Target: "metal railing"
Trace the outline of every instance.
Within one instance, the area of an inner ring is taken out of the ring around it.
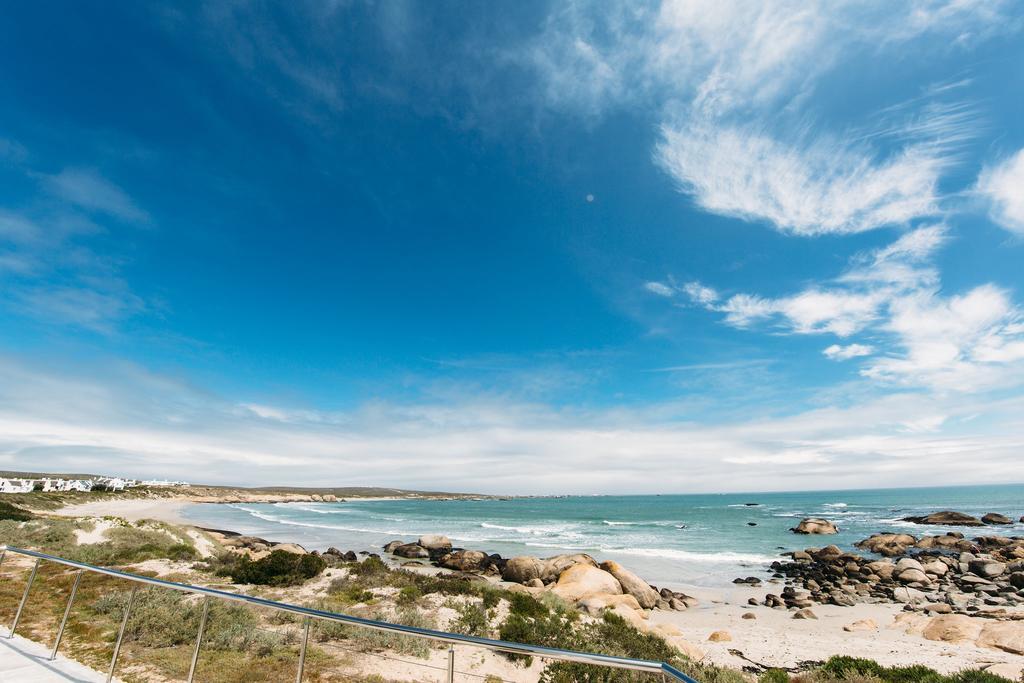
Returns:
[[[78,562],[30,550],[0,544],[0,565],[8,552],[36,559],[7,637],[13,638],[27,602],[41,562],[47,561],[78,569],[50,656],[51,661],[56,657],[83,573],[87,571],[143,584],[204,596],[205,598],[187,679],[190,683],[194,680],[209,609],[210,599],[226,600],[298,615],[303,618],[298,662],[295,681],[302,682],[311,621],[315,619],[340,623],[449,644],[446,683],[453,683],[455,674],[455,645],[465,645],[503,653],[538,657],[543,660],[578,663],[659,674],[663,681],[698,682],[667,663],[509,642],[385,622],[320,610],[209,588],[172,582]],[[122,618],[106,679],[109,683],[113,678],[130,614],[138,588],[136,584],[131,590]]]

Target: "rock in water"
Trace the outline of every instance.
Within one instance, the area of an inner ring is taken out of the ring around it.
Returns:
[[[912,516],[904,518],[902,521],[907,521],[919,524],[961,526],[983,526],[984,523],[979,519],[970,515],[964,513],[953,511],[941,511],[923,516]]]
[[[619,583],[625,593],[634,597],[642,608],[651,609],[655,607],[661,596],[637,575],[613,561],[608,561],[600,563],[600,568],[613,576]]]
[[[986,524],[993,525],[1008,525],[1013,524],[1013,520],[1007,516],[997,513],[988,513],[981,518],[981,521]]]
[[[827,520],[819,518],[805,518],[795,527],[790,530],[800,534],[836,534],[839,530],[837,526],[831,522]]]
[[[401,540],[395,540],[386,544],[383,548],[384,552],[390,553],[394,553],[394,550],[400,546],[405,545],[405,542]]]

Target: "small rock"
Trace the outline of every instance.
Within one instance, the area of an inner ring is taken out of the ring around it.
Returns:
[[[757,615],[752,612],[745,612],[742,616],[741,618],[747,620],[753,620],[757,618],[756,616]]]
[[[710,634],[707,640],[710,642],[729,642],[733,640],[730,633],[726,631],[715,631]]]
[[[792,619],[799,619],[803,620],[810,619],[817,619],[816,614],[812,610],[808,608],[804,608],[796,611],[793,615]]]
[[[871,619],[862,619],[843,626],[843,630],[847,632],[873,631],[878,629],[877,623]]]

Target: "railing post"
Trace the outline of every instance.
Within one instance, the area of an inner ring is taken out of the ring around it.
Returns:
[[[79,569],[76,575],[59,629],[50,656],[50,661],[55,660],[69,616],[71,612],[72,606],[83,575],[83,570]]]
[[[454,644],[450,644],[448,651],[447,683],[454,683],[455,667],[455,651]]]
[[[304,666],[308,641],[310,626],[310,617],[306,616],[304,620],[303,632],[299,656],[298,667],[296,675],[296,683],[301,683],[304,671]]]
[[[188,683],[193,683],[195,673],[197,666],[200,650],[208,615],[210,602],[208,598],[204,598],[203,607],[193,654],[187,679]]]
[[[24,609],[27,603],[31,588],[35,579],[41,561],[38,557],[33,566],[20,603],[18,608],[8,637],[13,639],[18,624]]]
[[[137,586],[133,586],[125,610],[114,649],[111,663],[106,680],[109,683],[112,681],[119,655],[120,650],[130,614],[137,591]]]

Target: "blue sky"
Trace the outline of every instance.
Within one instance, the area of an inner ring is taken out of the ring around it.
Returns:
[[[1024,40],[1024,13],[1012,2],[918,0],[907,3],[794,2],[520,3],[515,6],[390,2],[21,4],[0,29],[0,468],[93,471],[245,484],[371,484],[509,493],[769,490],[1018,480],[1024,435]]]

